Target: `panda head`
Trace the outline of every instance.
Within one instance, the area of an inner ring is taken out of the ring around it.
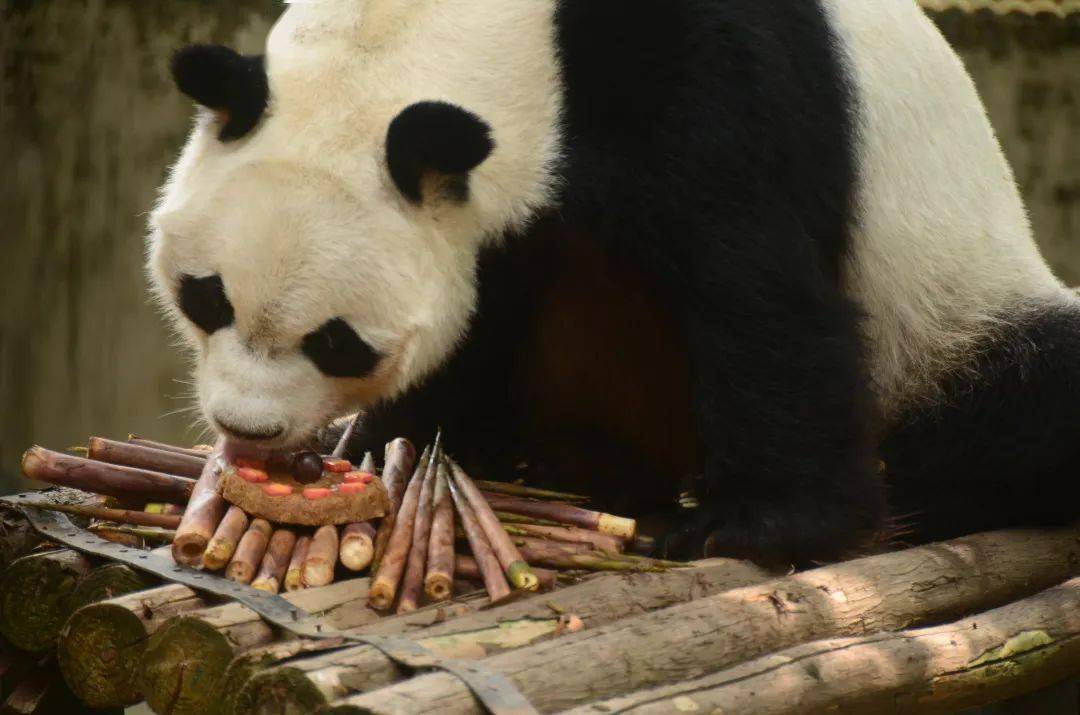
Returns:
[[[201,412],[213,427],[239,444],[286,449],[303,443],[332,418],[393,397],[419,382],[451,355],[467,328],[477,300],[476,263],[482,246],[522,224],[550,197],[556,107],[550,102],[550,87],[537,95],[538,117],[519,122],[498,107],[499,86],[478,92],[470,79],[418,69],[415,77],[401,67],[423,42],[381,42],[366,53],[337,45],[342,30],[357,24],[325,17],[328,6],[344,13],[353,3],[294,5],[271,34],[266,57],[246,57],[219,46],[191,46],[175,54],[172,68],[177,87],[201,107],[193,132],[172,172],[150,221],[147,264],[156,296],[194,352],[194,372]]]

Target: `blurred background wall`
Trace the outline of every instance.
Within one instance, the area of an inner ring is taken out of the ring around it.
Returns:
[[[166,64],[171,50],[191,40],[220,42],[256,52],[281,5],[279,0],[0,0],[0,389],[0,494],[18,489],[18,455],[33,442],[60,448],[81,442],[91,433],[115,436],[134,431],[162,439],[189,443],[199,436],[190,416],[174,412],[188,404],[183,360],[146,297],[142,271],[144,222],[168,163],[183,140],[191,115],[190,105],[170,88]],[[924,0],[975,76],[1027,198],[1038,238],[1056,271],[1070,283],[1080,285],[1080,8],[1074,0]]]

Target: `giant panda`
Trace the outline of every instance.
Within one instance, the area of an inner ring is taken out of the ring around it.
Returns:
[[[890,524],[901,523],[915,541],[1003,526],[1062,523],[1077,516],[1080,419],[1080,305],[1038,254],[1017,186],[962,62],[913,0],[313,0],[288,6],[258,57],[207,44],[182,48],[171,61],[176,83],[202,109],[149,222],[148,265],[155,294],[193,348],[200,411],[236,452],[282,451],[318,440],[323,424],[357,409],[364,417],[354,448],[371,449],[397,434],[427,440],[440,425],[452,450],[475,474],[503,480],[517,475],[589,489],[611,507],[661,524],[668,555],[723,555],[802,565],[857,554]]]

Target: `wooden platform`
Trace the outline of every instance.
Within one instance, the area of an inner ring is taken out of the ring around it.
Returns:
[[[483,705],[453,669],[467,665],[481,682],[499,683],[540,712],[676,712],[801,713],[840,709],[844,712],[951,712],[999,701],[1059,683],[1080,670],[1080,530],[998,532],[856,560],[795,574],[770,574],[744,561],[712,560],[661,573],[573,577],[552,593],[527,595],[493,606],[480,591],[403,616],[385,616],[366,607],[367,578],[357,578],[285,596],[317,625],[354,637],[382,637],[393,647],[416,649],[432,668],[406,668],[378,647],[335,639],[302,638],[267,623],[247,606],[120,565],[43,542],[14,509],[0,507],[0,699],[4,713],[76,712],[88,707],[112,712],[145,699],[156,713],[303,713],[333,706],[335,712],[484,713]]]

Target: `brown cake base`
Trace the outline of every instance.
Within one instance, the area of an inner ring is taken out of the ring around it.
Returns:
[[[308,499],[303,494],[304,488],[334,487],[339,481],[332,477],[325,478],[314,484],[303,485],[286,475],[271,475],[272,482],[290,485],[294,493],[283,496],[272,496],[266,493],[264,486],[269,483],[251,483],[239,477],[234,469],[227,469],[219,481],[219,492],[226,501],[241,508],[250,515],[278,523],[310,526],[335,525],[364,521],[384,516],[389,506],[388,496],[382,482],[377,478],[368,483],[363,491],[358,493],[344,493],[336,492],[317,500]]]

